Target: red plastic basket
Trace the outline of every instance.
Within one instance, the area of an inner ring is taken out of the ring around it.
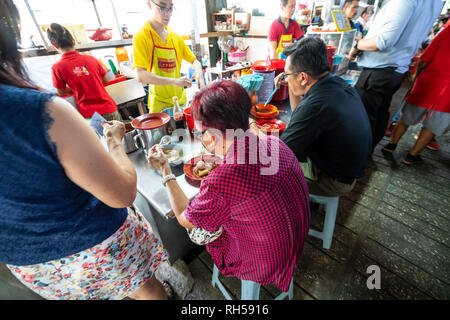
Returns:
[[[105,87],[110,85],[125,81],[126,81],[126,76],[124,75],[116,75],[116,78],[110,81],[103,85],[105,86]]]

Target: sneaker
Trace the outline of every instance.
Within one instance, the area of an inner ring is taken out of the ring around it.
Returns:
[[[423,160],[420,155],[418,155],[414,156],[408,153],[406,157],[402,160],[403,163],[407,165],[410,165],[422,162]]]
[[[393,153],[395,150],[397,146],[397,144],[388,143],[387,145],[382,148],[382,151],[387,151],[385,152]]]
[[[395,122],[391,122],[385,132],[385,136],[387,137],[391,137],[392,134],[395,127],[397,123]]]
[[[426,148],[427,148],[431,150],[436,151],[440,150],[440,145],[433,137],[433,140],[427,144]]]

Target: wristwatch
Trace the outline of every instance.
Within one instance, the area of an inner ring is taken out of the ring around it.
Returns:
[[[176,176],[174,174],[170,174],[168,175],[164,177],[163,176],[162,183],[165,188],[166,187],[166,183],[171,180],[176,180]]]

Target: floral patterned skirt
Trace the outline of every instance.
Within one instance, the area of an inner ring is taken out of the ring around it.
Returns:
[[[26,286],[46,299],[76,300],[93,299],[122,299],[132,294],[151,278],[161,262],[166,261],[167,257],[160,242],[151,231],[148,223],[144,217],[133,209],[128,209],[128,217],[122,226],[111,236],[96,246],[75,254],[60,259],[38,264],[26,266],[19,266],[7,265],[11,272]]]

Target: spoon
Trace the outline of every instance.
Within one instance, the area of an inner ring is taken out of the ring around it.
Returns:
[[[163,136],[160,141],[158,145],[160,146],[164,146],[170,144],[171,140],[171,136],[165,135],[167,136]]]
[[[267,100],[264,105],[265,108],[267,104],[271,101],[273,97],[280,87],[280,82],[275,88],[274,90]]]
[[[204,161],[204,158],[203,157],[206,150],[205,149],[203,145],[202,144],[200,153],[201,159],[201,161]]]

